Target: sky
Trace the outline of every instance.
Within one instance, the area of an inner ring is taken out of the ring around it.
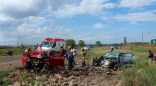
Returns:
[[[18,42],[25,44],[32,44],[41,43],[42,40],[47,37],[69,39],[73,39],[77,42],[80,40],[84,40],[88,44],[92,44],[96,42],[96,41],[100,41],[105,44],[112,43],[122,43],[125,36],[128,42],[142,42],[142,34],[143,32],[144,41],[148,42],[152,39],[156,39],[156,0],[0,0],[0,45],[17,45]]]

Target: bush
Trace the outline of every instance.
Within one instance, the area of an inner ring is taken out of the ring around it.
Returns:
[[[26,48],[17,47],[16,48],[12,48],[9,50],[13,52],[11,53],[14,55],[19,55],[23,53],[25,49]],[[7,56],[8,54],[8,49],[6,48],[2,49],[0,49],[0,56]]]

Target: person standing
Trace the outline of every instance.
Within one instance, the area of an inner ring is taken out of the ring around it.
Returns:
[[[73,65],[74,59],[73,52],[71,50],[71,46],[68,46],[67,51],[65,54],[65,58],[67,58],[68,64],[69,71],[70,69],[71,71],[74,66]]]
[[[114,47],[111,47],[110,52],[113,52],[114,51]]]
[[[66,50],[62,47],[64,46],[61,46],[59,52],[60,50],[60,56],[64,56],[66,52]]]
[[[153,60],[154,54],[153,53],[150,49],[148,55],[149,61],[149,65]]]
[[[84,46],[81,50],[82,54],[82,67],[86,66],[86,51],[84,50]]]
[[[75,58],[77,55],[77,51],[73,46],[71,51],[73,52],[74,59],[75,59]],[[75,60],[73,62],[74,66],[76,64]]]

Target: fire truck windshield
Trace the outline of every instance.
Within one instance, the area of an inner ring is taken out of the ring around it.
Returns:
[[[41,46],[44,47],[52,47],[54,43],[55,42],[42,42]]]

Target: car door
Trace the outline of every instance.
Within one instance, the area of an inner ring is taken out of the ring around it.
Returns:
[[[123,56],[122,63],[125,64],[132,64],[133,62],[133,54],[127,53],[126,52]]]
[[[53,67],[64,66],[64,57],[59,55],[59,51],[51,51],[50,54],[49,60],[49,64]]]

